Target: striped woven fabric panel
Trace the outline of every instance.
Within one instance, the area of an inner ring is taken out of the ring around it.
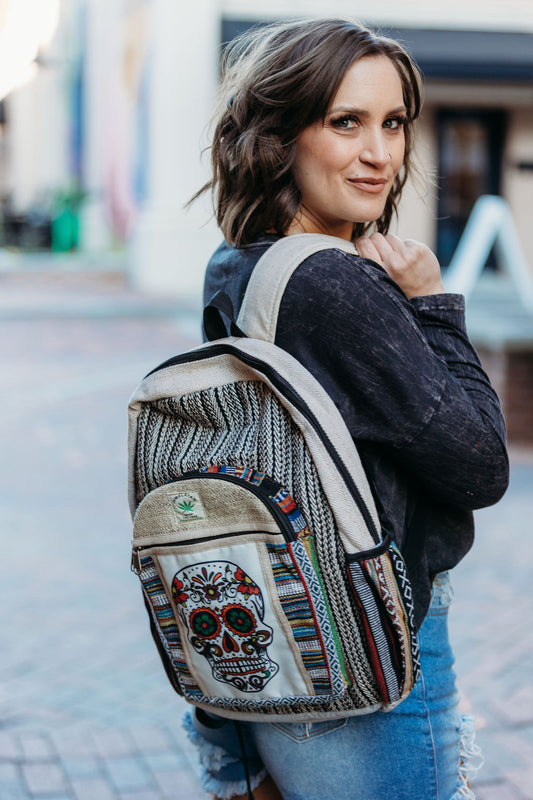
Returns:
[[[392,566],[390,556],[387,552],[378,557],[363,561],[362,565],[373,581],[383,601],[396,635],[396,641],[402,655],[397,656],[399,662],[407,665],[409,673],[406,679],[410,680],[411,676],[410,664],[411,660],[410,643],[411,639],[407,614],[397,587],[396,576]],[[397,671],[400,664],[395,664]]]
[[[348,562],[348,570],[354,593],[354,598],[361,611],[363,624],[366,635],[366,643],[381,696],[384,703],[396,702],[401,696],[400,684],[394,652],[394,642],[390,641],[383,626],[379,608],[374,594],[369,583],[369,577],[365,569],[364,562]]]
[[[161,632],[163,636],[162,640],[172,661],[173,665],[186,692],[191,697],[202,697],[202,692],[192,677],[185,661],[178,628],[173,611],[151,557],[147,556],[141,559],[141,569],[140,578],[157,620]]]
[[[239,381],[181,397],[167,398],[144,404],[139,414],[136,459],[136,487],[138,503],[150,491],[183,474],[196,471],[203,466],[212,467],[219,465],[245,465],[233,467],[254,473],[254,481],[263,473],[289,492],[315,535],[334,536],[335,524],[314,464],[302,434],[278,399],[259,381]]]
[[[280,602],[292,630],[294,638],[299,648],[303,663],[317,695],[334,692],[328,668],[328,661],[322,639],[318,631],[318,624],[305,586],[291,553],[290,546],[267,544],[273,574]]]
[[[369,647],[374,654],[374,668],[384,698],[395,703],[419,676],[419,665],[418,643],[414,631],[411,589],[402,559],[393,543],[388,551],[374,558],[349,563],[349,571],[353,586],[366,615],[367,641]],[[387,612],[389,624],[388,630],[381,624],[376,598],[379,595]]]

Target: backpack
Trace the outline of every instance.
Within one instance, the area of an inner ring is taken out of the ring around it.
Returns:
[[[172,686],[189,702],[224,717],[247,720],[305,721],[348,716],[394,707],[409,693],[419,674],[417,639],[413,622],[412,593],[402,556],[391,538],[382,534],[372,494],[350,433],[330,396],[304,366],[274,343],[279,305],[289,278],[303,260],[317,251],[334,247],[355,254],[352,243],[316,233],[286,237],[273,244],[256,264],[236,323],[228,296],[219,292],[204,311],[204,328],[209,342],[164,362],[146,377],[134,393],[129,404],[129,500],[134,522],[132,568],[140,579],[153,636]],[[231,320],[231,336],[227,336],[221,312]]]

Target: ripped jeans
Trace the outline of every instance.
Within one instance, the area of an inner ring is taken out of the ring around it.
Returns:
[[[421,676],[409,696],[392,711],[310,723],[250,722],[240,723],[246,749],[252,787],[257,786],[269,772],[285,800],[336,800],[341,797],[353,800],[461,800],[475,798],[467,782],[468,758],[478,750],[473,744],[473,717],[459,715],[452,651],[449,643],[447,619],[452,593],[448,573],[443,573],[435,578],[430,608],[419,633],[421,656]],[[205,789],[223,798],[246,792],[241,752],[234,722],[194,711],[184,721],[191,738],[199,747]]]

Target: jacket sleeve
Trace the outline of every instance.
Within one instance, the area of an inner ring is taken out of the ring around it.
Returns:
[[[381,444],[389,449],[398,466],[408,471],[439,500],[470,510],[495,503],[503,494],[508,484],[508,461],[505,443],[505,428],[498,399],[465,332],[463,297],[456,295],[438,295],[408,299],[397,284],[374,262],[333,250],[316,254],[301,264],[290,280],[282,300],[275,342],[298,358],[326,388],[338,406],[354,439]]]

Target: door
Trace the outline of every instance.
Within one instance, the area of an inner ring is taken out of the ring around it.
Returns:
[[[437,239],[437,255],[443,267],[449,264],[476,200],[483,194],[500,194],[502,155],[505,127],[505,115],[503,111],[481,110],[443,110],[438,113],[439,163],[439,205]],[[488,265],[495,267],[492,253]]]

